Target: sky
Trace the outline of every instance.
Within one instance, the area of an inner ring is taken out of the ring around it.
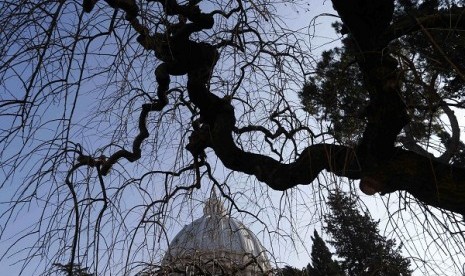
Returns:
[[[300,268],[306,266],[309,259],[313,229],[321,230],[321,226],[318,222],[319,217],[314,215],[324,198],[308,198],[316,194],[313,189],[317,189],[319,184],[331,183],[335,186],[349,187],[346,183],[329,175],[324,175],[314,184],[315,188],[303,186],[284,193],[271,191],[250,178],[235,174],[231,175],[218,163],[214,173],[224,176],[228,183],[245,189],[238,191],[235,199],[240,207],[249,210],[258,211],[262,208],[271,212],[260,215],[275,229],[280,229],[284,233],[290,233],[290,238],[275,242],[278,236],[268,234],[264,229],[266,225],[255,220],[251,217],[235,211],[231,214],[240,219],[255,232],[266,248],[273,251],[279,264],[285,263]],[[334,14],[330,1],[312,2],[306,7],[297,9],[282,7],[279,12],[286,18],[286,23],[292,28],[310,36],[308,46],[316,57],[321,50],[336,46],[339,39],[330,26],[331,22],[335,21],[335,17],[327,14]],[[188,223],[199,217],[202,211],[202,201],[209,194],[210,186],[206,185],[199,191],[194,191],[190,198],[184,198],[174,201],[175,205],[169,210],[174,218],[169,222],[166,240],[171,240],[184,224]],[[43,205],[30,205],[16,217],[12,218],[12,223],[0,239],[0,253],[14,240],[6,238],[12,235],[23,235],[22,230],[26,227],[36,227],[33,222],[40,216],[48,217],[54,210],[59,210],[60,206],[50,205],[43,211]],[[392,234],[392,225],[388,217],[389,210],[398,210],[398,203],[393,197],[389,202],[385,197],[383,201],[379,196],[369,197],[361,195],[373,216],[381,221],[382,230]],[[0,171],[0,177],[14,177],[14,182],[1,188],[4,192],[0,194],[0,202],[7,202],[28,173],[39,162],[33,158],[26,164],[18,164],[19,174],[12,176],[9,171]],[[98,149],[102,142],[88,137],[104,133],[107,128],[114,122],[109,119],[99,125],[82,123],[84,128],[83,133],[73,133],[73,138],[92,150]],[[11,146],[12,148],[24,146],[26,152],[31,150],[31,146],[63,126],[59,124],[52,124],[44,127],[45,131],[39,134],[34,141],[16,141]],[[78,102],[86,107],[86,112],[98,107],[97,98],[90,93],[80,93]],[[10,266],[12,259],[6,259],[7,262],[0,261],[0,266],[4,275],[17,275],[22,267],[17,265]],[[147,199],[142,195],[128,188],[124,202],[129,206],[137,205],[137,201]],[[98,78],[91,83],[79,88],[82,91],[91,91],[106,81]],[[426,245],[432,243],[418,235],[414,244],[426,252],[429,250]],[[422,256],[423,252],[415,252],[415,248],[406,244],[406,248],[414,256],[430,258],[436,254],[433,250],[427,255]],[[128,217],[135,222],[144,208],[134,208],[134,212],[128,212]],[[151,254],[140,250],[138,254],[156,259],[163,255],[163,250]],[[37,275],[34,262],[22,275]],[[136,174],[144,169],[144,163],[138,167],[119,167],[129,171],[134,170]],[[170,149],[165,149],[166,163],[177,157],[170,153]],[[448,257],[439,253],[434,257],[447,265]],[[148,186],[152,180],[155,185],[162,185],[162,181],[152,178],[142,182]],[[71,110],[56,109],[49,113],[51,117]],[[85,122],[83,114],[76,113],[73,120]],[[268,197],[260,199],[254,199],[255,190]],[[49,118],[37,116],[35,122],[39,125]],[[0,124],[1,129],[8,128],[9,121],[2,120]],[[104,228],[110,232],[119,226],[108,224]],[[418,227],[412,219],[412,231],[422,231]],[[26,238],[23,242],[25,247],[34,240]],[[72,99],[76,92],[71,89],[67,98]],[[104,180],[109,186],[114,178],[111,176]],[[90,187],[90,193],[98,193],[98,187]],[[20,259],[24,252],[20,251],[12,257]],[[160,233],[149,233],[154,236],[149,238],[155,241]],[[280,217],[281,209],[290,219]],[[46,153],[40,152],[37,158],[43,157]],[[153,79],[153,74],[147,75],[146,79]],[[103,68],[105,60],[99,60]],[[57,108],[52,105],[43,108]],[[8,91],[0,91],[5,96]],[[408,222],[412,218],[405,215]],[[295,94],[294,102],[299,101]],[[387,209],[385,203],[393,208]],[[145,61],[140,61],[143,68]],[[123,77],[123,73],[115,77]],[[7,93],[15,93],[14,89]],[[403,229],[397,231],[404,234]],[[297,216],[292,218],[294,211]],[[43,185],[41,189],[48,190]],[[0,208],[6,208],[4,203]],[[130,118],[135,122],[137,118]],[[276,207],[283,208],[276,211]],[[423,275],[420,271],[416,275]],[[87,72],[90,76],[93,72]]]

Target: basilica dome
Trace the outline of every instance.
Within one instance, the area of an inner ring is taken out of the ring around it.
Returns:
[[[205,204],[203,216],[190,224],[185,226],[175,237],[170,244],[167,252],[162,262],[162,267],[165,275],[270,275],[271,268],[270,263],[266,255],[266,251],[257,238],[244,224],[229,216],[218,199],[214,198],[210,198]]]

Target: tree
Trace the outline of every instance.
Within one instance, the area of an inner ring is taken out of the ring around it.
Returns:
[[[306,273],[299,269],[287,265],[283,268],[281,268],[278,274],[278,275],[287,276],[298,276],[307,275]]]
[[[448,44],[448,40],[462,39],[462,35],[459,31],[456,36],[449,37],[441,31],[430,30],[436,42],[441,44],[441,50],[432,48],[428,37],[416,34],[402,37],[390,45],[390,50],[400,63],[400,67],[407,68],[402,76],[402,84],[400,88],[405,96],[404,101],[411,114],[411,120],[396,140],[406,148],[417,153],[435,159],[434,155],[424,150],[419,144],[427,148],[428,136],[434,135],[439,138],[445,150],[438,159],[447,162],[460,166],[460,158],[463,145],[459,138],[460,132],[457,119],[451,109],[451,105],[445,103],[438,107],[434,107],[439,96],[442,92],[442,100],[453,100],[459,97],[463,80],[458,76],[450,76],[452,65],[440,57],[440,51],[447,51],[447,56],[457,64],[461,63],[461,58],[450,55],[460,55],[461,48],[451,49],[456,42]],[[300,95],[309,112],[321,119],[332,121],[335,137],[341,144],[354,145],[361,139],[365,124],[363,118],[368,107],[366,99],[370,96],[363,85],[363,75],[359,68],[354,64],[357,54],[356,47],[349,38],[344,38],[342,47],[338,47],[324,52],[321,60],[317,66],[316,74],[310,78]],[[415,16],[427,14],[434,14],[438,11],[444,10],[444,6],[437,1],[425,1],[420,4],[407,1],[398,1],[394,15],[395,20],[401,20],[406,16]],[[440,114],[446,115],[452,130],[452,138],[437,119]],[[336,31],[340,33],[344,28],[339,24],[334,24]],[[427,96],[419,96],[418,90],[426,91]],[[345,74],[346,78],[339,78],[340,74]]]
[[[59,269],[57,270],[63,274],[60,275],[77,276],[95,276],[95,274],[94,273],[90,273],[88,268],[86,267],[82,267],[78,264],[72,264],[74,265],[66,264],[67,265],[59,264],[53,264]]]
[[[312,238],[313,244],[312,242],[311,260],[311,264],[308,265],[306,269],[308,275],[317,276],[329,275],[334,276],[340,276],[344,275],[340,268],[339,263],[332,259],[332,254],[329,250],[322,238],[318,235],[318,231],[314,230],[314,235]]]
[[[332,237],[330,242],[334,247],[338,256],[342,258],[341,265],[348,275],[411,275],[409,260],[403,257],[400,252],[401,248],[396,246],[394,240],[386,238],[379,234],[378,223],[373,220],[368,213],[360,213],[356,206],[356,201],[344,193],[336,192],[328,196],[328,204],[331,210],[330,214],[325,219],[326,224],[325,229]]]
[[[452,41],[463,40],[459,26],[450,37],[442,31],[429,29],[444,24],[444,12],[459,11],[458,3],[448,4],[437,1],[426,1],[420,2],[400,1],[395,8],[393,1],[381,1],[361,11],[357,5],[335,2],[334,6],[341,16],[344,26],[336,25],[340,32],[351,30],[351,35],[343,41],[345,46],[325,52],[317,67],[316,74],[310,78],[301,94],[303,100],[309,112],[333,123],[332,129],[338,142],[356,148],[357,161],[369,163],[359,165],[370,169],[362,173],[361,190],[368,194],[380,192],[384,194],[404,189],[425,203],[461,213],[461,207],[452,208],[454,197],[443,194],[435,199],[430,197],[432,188],[441,190],[450,183],[455,186],[454,191],[447,189],[443,192],[457,192],[461,189],[459,184],[445,179],[453,179],[462,174],[457,171],[460,167],[445,165],[460,159],[463,145],[460,141],[460,129],[455,115],[451,107],[461,107],[453,102],[460,97],[464,79],[460,71],[461,58],[450,57],[463,51],[461,44]],[[437,158],[426,150],[436,135],[444,146],[436,149],[443,154]],[[445,114],[450,121],[451,135],[439,124],[440,114]],[[419,172],[431,160],[432,170]],[[365,15],[371,9],[378,18]],[[446,172],[443,178],[435,173]],[[339,78],[342,73],[348,78]],[[439,178],[444,179],[443,187]],[[378,22],[384,17],[386,22]],[[394,146],[400,142],[402,147]],[[402,174],[411,168],[408,174]],[[393,24],[388,24],[393,17]],[[424,177],[431,177],[428,182]]]
[[[313,63],[315,56],[307,49],[308,34],[290,28],[280,12],[291,6],[299,12],[306,8],[293,1],[161,0],[47,0],[43,1],[2,1],[0,7],[0,105],[1,127],[0,142],[2,203],[0,238],[11,242],[1,254],[0,260],[21,259],[21,269],[39,263],[44,271],[50,271],[54,263],[81,264],[100,274],[113,270],[113,274],[127,274],[142,263],[160,258],[170,227],[199,201],[213,184],[230,201],[233,211],[250,214],[266,229],[268,239],[293,236],[283,232],[285,212],[292,223],[306,218],[294,215],[290,198],[277,208],[267,203],[272,201],[270,189],[292,194],[298,184],[307,185],[322,196],[331,183],[321,183],[325,172],[343,179],[360,180],[360,190],[369,195],[379,193],[387,197],[410,198],[425,208],[415,215],[433,216],[440,224],[424,231],[433,235],[447,231],[459,253],[463,251],[463,223],[455,216],[465,214],[465,172],[462,146],[453,108],[463,109],[463,32],[464,28],[463,1],[400,1],[396,7],[393,0],[332,0],[333,7],[342,21],[341,33],[348,33],[341,49],[325,53],[320,64]],[[295,103],[305,81],[321,99],[305,98],[307,114]],[[280,212],[275,222],[264,222],[264,208]],[[262,184],[235,184],[242,174]],[[349,73],[333,74],[346,65]],[[450,126],[442,122],[442,112],[449,118]],[[326,120],[314,125],[312,115]],[[322,127],[333,120],[334,129]],[[331,88],[326,80],[337,80]],[[455,259],[457,271],[463,267]],[[12,227],[19,223],[23,232]]]

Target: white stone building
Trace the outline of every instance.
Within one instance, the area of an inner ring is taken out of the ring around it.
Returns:
[[[175,237],[170,244],[169,248],[161,263],[161,269],[153,275],[168,275],[172,276],[183,275],[243,275],[247,276],[266,275],[272,275],[272,269],[265,249],[254,234],[242,223],[228,215],[220,201],[214,196],[205,203],[203,216],[190,224],[185,226]]]

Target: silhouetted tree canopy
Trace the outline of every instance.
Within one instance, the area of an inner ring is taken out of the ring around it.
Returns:
[[[396,246],[395,241],[380,235],[378,227],[379,223],[374,221],[368,213],[362,213],[357,209],[355,200],[348,195],[338,192],[329,195],[328,201],[331,211],[325,218],[325,229],[331,236],[330,244],[336,249],[336,254],[342,259],[340,263],[347,275],[412,275],[409,267],[410,261],[401,255],[401,248]]]
[[[272,246],[277,237],[292,246],[300,239],[302,225],[319,223],[325,210],[326,191],[346,183],[343,189],[381,197],[391,218],[387,221],[395,234],[408,240],[410,221],[439,247],[450,247],[451,269],[464,273],[460,252],[464,252],[463,216],[465,212],[465,146],[460,137],[459,114],[464,107],[465,61],[465,10],[463,1],[429,0],[333,0],[329,2],[213,0],[46,0],[42,1],[0,1],[0,238],[7,246],[0,245],[0,261],[10,261],[24,271],[33,267],[46,275],[58,263],[75,272],[74,263],[102,275],[109,271],[120,275],[129,274],[161,258],[169,240],[169,231],[183,225],[179,218],[194,214],[213,186],[227,202],[230,212],[246,217],[262,226],[262,235]],[[330,18],[337,33],[337,45],[314,41],[317,32],[331,22],[316,23],[319,17]],[[306,13],[330,2],[334,10],[314,18]],[[287,14],[298,14],[308,28],[294,27]]]
[[[340,276],[344,275],[337,260],[333,260],[333,255],[330,251],[325,242],[318,234],[318,233],[315,229],[312,239],[311,263],[306,267],[306,271],[307,275],[318,276],[328,275],[329,276]]]

